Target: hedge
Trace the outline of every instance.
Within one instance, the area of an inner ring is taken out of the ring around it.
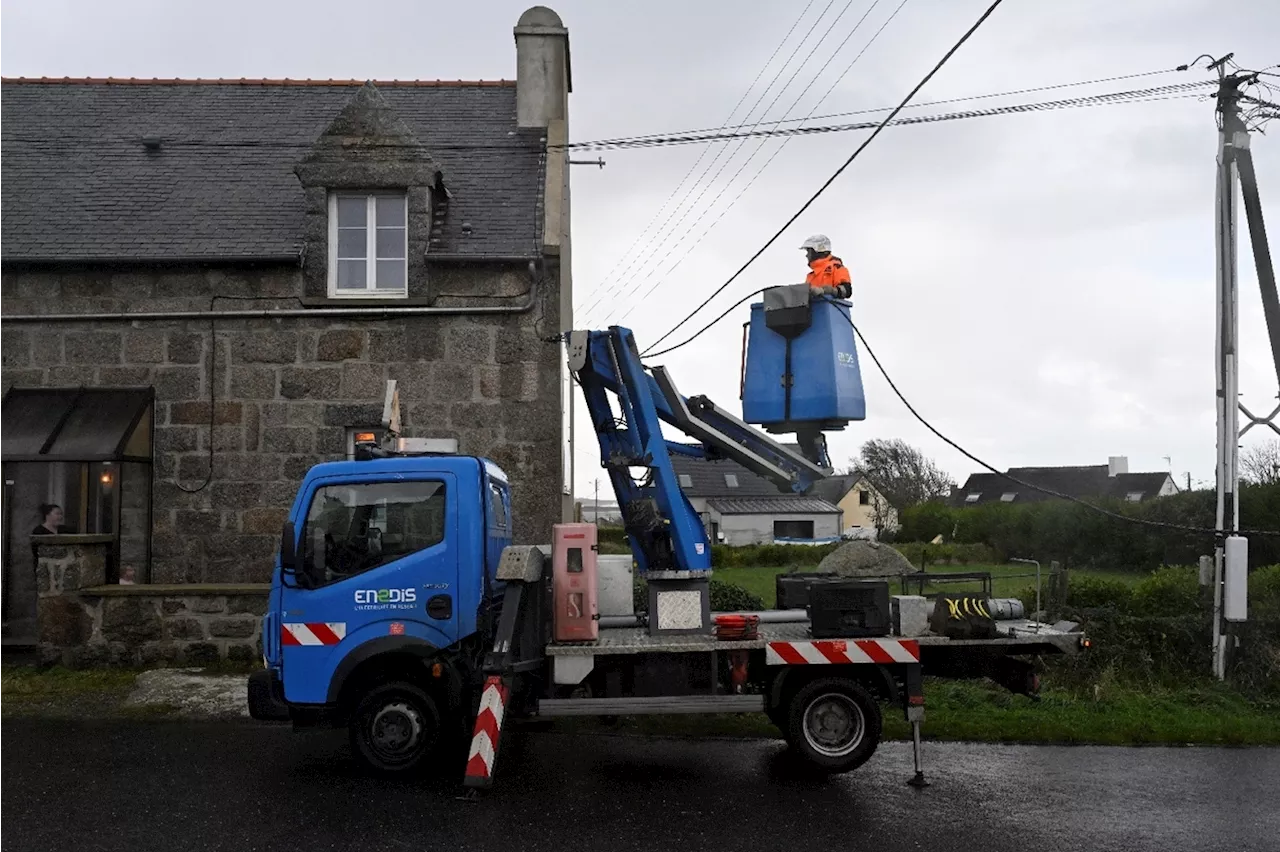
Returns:
[[[1212,552],[1213,541],[1210,535],[1140,525],[1111,518],[1085,506],[1059,500],[1024,504],[995,502],[972,507],[951,507],[936,502],[908,508],[900,512],[901,527],[896,536],[901,541],[926,541],[940,535],[959,543],[984,544],[994,549],[995,562],[1005,562],[1011,557],[1033,558],[1045,562],[1057,560],[1069,565],[1110,570],[1148,570],[1167,564],[1195,564],[1199,556]],[[1193,491],[1136,504],[1116,501],[1100,501],[1100,506],[1123,516],[1211,529],[1214,525],[1215,496],[1211,491]],[[1280,484],[1263,486],[1247,485],[1240,489],[1241,528],[1276,529],[1280,518]],[[1255,536],[1250,538],[1250,565],[1256,567],[1280,562],[1280,536]]]
[[[1173,566],[1159,570],[1131,586],[1116,581],[1087,577],[1070,578],[1065,616],[1081,622],[1092,641],[1092,648],[1082,655],[1050,659],[1055,679],[1097,682],[1098,678],[1116,677],[1132,682],[1149,682],[1177,688],[1192,679],[1204,679],[1210,670],[1212,621],[1207,596],[1202,597],[1195,567]],[[1228,675],[1235,684],[1251,692],[1280,697],[1280,565],[1270,565],[1249,573],[1249,621],[1232,627],[1241,640]],[[1020,595],[1029,608],[1034,600],[1034,588]]]

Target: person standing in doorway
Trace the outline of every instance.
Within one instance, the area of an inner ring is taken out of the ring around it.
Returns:
[[[42,522],[30,533],[33,538],[32,547],[33,557],[38,564],[38,550],[34,540],[35,536],[60,534],[64,515],[62,508],[57,504],[41,504],[38,509]]]

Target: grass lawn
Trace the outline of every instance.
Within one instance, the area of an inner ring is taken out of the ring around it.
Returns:
[[[968,572],[983,571],[992,573],[993,591],[996,597],[1017,597],[1023,589],[1035,587],[1034,566],[1015,564],[1001,565],[969,565],[965,566],[935,565],[927,567],[928,573]],[[736,585],[760,597],[771,607],[775,604],[776,594],[775,577],[780,574],[801,570],[815,570],[815,567],[767,567],[754,566],[716,569],[713,575],[715,579]],[[1116,580],[1132,585],[1142,578],[1143,574],[1073,570],[1071,576],[1087,576]],[[980,587],[979,580],[927,585],[926,592],[950,591],[957,592],[977,591]],[[1042,567],[1042,594],[1047,594],[1048,578],[1048,565]],[[890,594],[900,594],[898,583],[891,583]]]

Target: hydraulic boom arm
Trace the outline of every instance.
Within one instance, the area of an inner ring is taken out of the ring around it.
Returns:
[[[669,458],[671,452],[711,459],[730,458],[784,488],[802,494],[831,473],[823,440],[813,444],[816,461],[794,451],[715,405],[705,397],[683,398],[663,367],[645,368],[630,330],[615,326],[603,331],[575,331],[568,334],[569,365],[584,393],[601,450],[602,464],[609,473],[641,573],[652,571],[709,571],[710,547],[701,519],[682,491]],[[663,421],[700,442],[694,445],[667,442],[660,429]],[[609,400],[609,393],[616,399],[616,410]]]

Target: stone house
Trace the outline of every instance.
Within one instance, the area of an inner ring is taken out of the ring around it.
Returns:
[[[515,26],[515,82],[235,80],[7,79],[3,81],[2,287],[5,616],[16,621],[32,613],[32,529],[42,521],[36,506],[56,502],[62,509],[61,531],[75,547],[108,543],[99,581],[168,584],[267,582],[281,526],[299,479],[312,464],[347,456],[356,433],[380,430],[386,381],[398,382],[405,435],[457,439],[460,452],[490,456],[512,476],[516,540],[542,542],[572,504],[565,492],[567,383],[557,336],[571,321],[570,205],[566,148],[570,72],[568,33],[553,11],[535,6]]]

